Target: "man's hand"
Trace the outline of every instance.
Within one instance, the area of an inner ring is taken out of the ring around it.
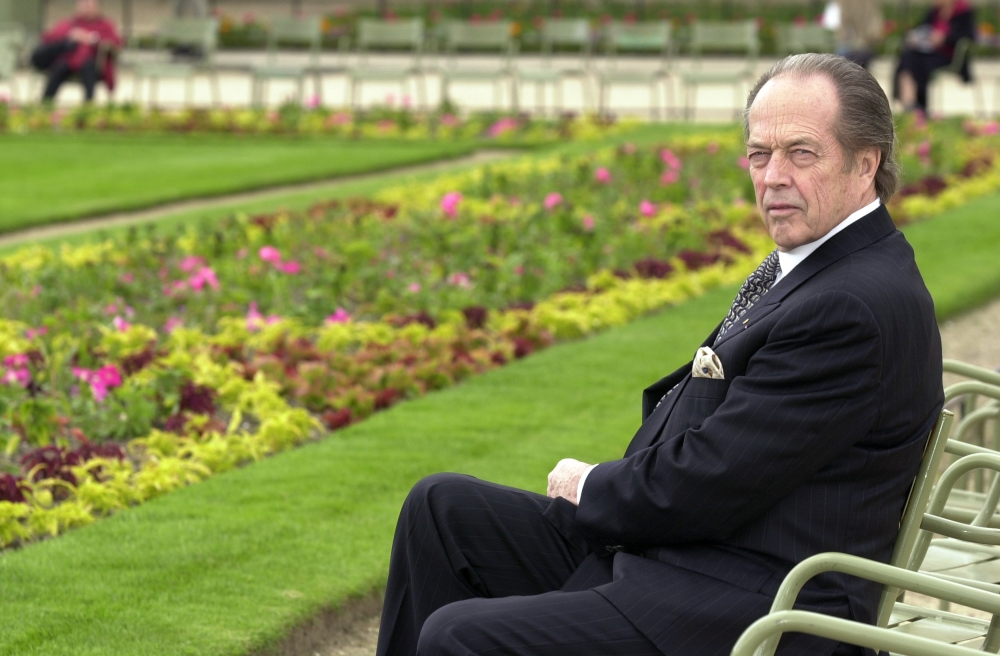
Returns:
[[[580,478],[590,465],[574,459],[564,459],[558,462],[556,466],[548,476],[548,485],[547,496],[551,498],[563,497],[575,505],[578,505],[577,490]]]

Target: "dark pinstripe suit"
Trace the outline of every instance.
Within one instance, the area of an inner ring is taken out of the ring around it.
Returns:
[[[405,611],[407,597],[439,606],[462,599],[548,593],[541,600],[578,595],[580,617],[560,605],[550,620],[574,626],[592,612],[595,623],[611,607],[663,654],[702,656],[728,654],[738,635],[755,619],[766,613],[784,573],[804,558],[823,551],[840,551],[887,562],[903,507],[927,437],[943,402],[940,340],[931,299],[917,270],[911,249],[882,206],[830,239],[780,281],[715,347],[727,379],[691,379],[689,363],[644,391],[643,423],[621,460],[600,464],[589,474],[578,509],[563,499],[550,500],[489,484],[438,478],[418,489],[428,510],[421,515],[410,498],[396,533],[380,653],[395,653],[388,640],[401,616],[414,614],[413,633],[432,610]],[[801,607],[872,622],[880,588],[832,574],[811,581],[800,596]],[[483,566],[504,562],[504,582],[515,579],[531,560],[559,573],[547,582],[539,573],[523,574],[532,586],[468,584],[476,569],[465,556],[478,548]],[[465,580],[463,591],[437,597],[427,591],[432,560],[417,564],[438,543],[449,553],[445,562]],[[456,603],[446,622],[430,619],[436,633],[453,630],[465,612],[484,619],[499,600]],[[779,654],[831,654],[834,643],[792,634],[783,638]],[[481,652],[464,646],[449,653],[520,653],[478,638]],[[466,485],[459,493],[430,499],[429,490],[448,485]],[[513,534],[503,527],[505,512],[523,523]],[[509,634],[528,633],[529,624],[501,624]],[[421,569],[420,586],[400,572],[407,567]],[[515,552],[528,540],[528,551],[507,562],[498,554]],[[472,534],[484,540],[477,548],[463,552]],[[654,411],[657,399],[679,382],[679,387]],[[482,485],[483,504],[467,501],[478,494]],[[547,607],[534,600],[534,616]],[[616,653],[605,647],[592,653]]]

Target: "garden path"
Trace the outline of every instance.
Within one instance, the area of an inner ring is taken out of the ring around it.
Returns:
[[[946,321],[941,326],[944,358],[956,359],[991,368],[1000,366],[1000,298],[982,307]],[[379,618],[377,613],[370,612],[366,614],[360,614],[348,624],[339,626],[335,632],[331,632],[325,650],[299,654],[294,656],[373,656],[377,642]],[[911,594],[906,601],[937,608],[937,601],[928,598]],[[961,611],[985,616],[970,608]],[[956,382],[946,377],[945,384]]]
[[[206,198],[199,198],[167,203],[140,210],[105,214],[68,222],[40,226],[3,234],[0,238],[0,249],[27,243],[55,239],[86,232],[149,222],[182,212],[208,210],[248,202],[275,199],[289,193],[334,191],[343,185],[377,180],[407,174],[422,174],[489,162],[515,155],[520,151],[483,149],[462,157],[439,160],[433,162],[386,169],[376,172],[347,175],[325,180],[274,186],[256,190]]]

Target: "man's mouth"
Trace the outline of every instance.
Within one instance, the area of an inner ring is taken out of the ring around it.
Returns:
[[[766,206],[766,210],[769,214],[781,216],[782,215],[786,215],[799,210],[799,206],[788,203],[771,203]]]

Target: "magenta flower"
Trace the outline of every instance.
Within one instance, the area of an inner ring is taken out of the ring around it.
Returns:
[[[165,332],[170,333],[179,328],[183,326],[183,320],[178,317],[169,317],[166,321],[164,327]]]
[[[17,368],[26,367],[30,362],[29,357],[25,354],[13,354],[4,358],[3,365],[9,368]]]
[[[31,376],[30,371],[26,368],[14,368],[5,372],[1,380],[5,384],[16,384],[26,388],[31,384]]]
[[[408,285],[408,291],[415,294],[421,292],[421,287],[420,283],[415,282]]]
[[[546,210],[551,211],[560,205],[563,201],[563,196],[558,192],[552,192],[547,195],[544,200],[544,206]]]
[[[931,150],[931,145],[929,141],[925,140],[919,144],[918,149],[918,155],[922,158],[926,158],[930,156]]]
[[[588,214],[582,218],[582,224],[585,231],[590,232],[594,230],[595,226],[595,220],[593,216]]]
[[[107,315],[114,315],[118,313],[118,306],[113,303],[105,307],[104,312]]]
[[[347,323],[351,320],[351,316],[343,307],[338,307],[336,311],[325,319],[326,323],[336,324],[339,323]]]
[[[990,121],[982,126],[982,134],[991,136],[1000,133],[1000,124],[996,121]]]
[[[719,149],[719,144],[714,141],[707,144],[707,152],[710,154],[716,154]]]
[[[464,197],[460,192],[454,191],[445,194],[440,203],[440,207],[444,214],[450,218],[455,218],[457,215],[459,205]]]
[[[744,156],[742,156],[737,159],[737,165],[744,170],[748,170],[750,166],[750,162],[748,158]]]
[[[472,288],[471,278],[465,272],[457,272],[450,275],[448,281],[452,285],[464,288]]]
[[[96,372],[97,379],[101,381],[108,388],[121,386],[122,382],[122,376],[116,365],[110,364],[106,365]]]
[[[643,216],[650,217],[655,216],[657,212],[657,208],[655,204],[647,200],[642,200],[639,207],[640,212]]]
[[[295,275],[301,272],[301,266],[298,261],[290,260],[291,261],[284,262],[279,265],[279,269],[285,273],[291,275]]]
[[[682,168],[682,164],[679,158],[669,149],[662,149],[660,155],[661,161],[670,169],[674,171],[678,171]]]
[[[669,185],[675,183],[679,180],[679,173],[675,170],[666,170],[661,176],[660,180],[662,185]]]
[[[72,370],[74,376],[88,385],[95,400],[100,403],[107,397],[110,389],[121,386],[123,380],[120,372],[115,365],[109,364],[97,370],[89,370],[84,368],[74,367]]]
[[[115,316],[112,322],[113,327],[120,332],[124,332],[130,329],[131,325],[125,319],[120,316]]]
[[[600,167],[595,170],[595,180],[602,184],[607,184],[611,182],[612,178],[610,171],[605,167]]]
[[[245,248],[241,248],[236,252],[235,257],[238,259],[242,259],[246,258],[248,254],[248,250],[244,247]]]
[[[214,270],[209,267],[201,267],[187,282],[195,292],[200,292],[206,285],[217,290],[220,286]]]
[[[500,119],[490,126],[490,127],[487,131],[488,136],[492,138],[497,138],[509,132],[516,130],[519,126],[517,119],[510,117],[506,117]]]
[[[277,265],[281,262],[282,258],[279,250],[271,246],[265,246],[260,248],[258,252],[260,259],[266,262]]]
[[[132,284],[134,281],[134,275],[130,272],[124,272],[118,279],[124,284]]]
[[[246,317],[246,326],[251,331],[258,331],[265,323],[263,315],[259,312],[257,302],[251,302]]]
[[[440,121],[441,124],[447,127],[453,127],[459,124],[460,120],[454,115],[449,113],[441,116]]]
[[[182,259],[179,266],[181,270],[187,273],[191,272],[206,264],[205,260],[199,256],[189,255]]]
[[[47,326],[42,326],[38,328],[30,328],[26,330],[25,335],[27,339],[32,340],[38,337],[43,336],[47,334],[49,330]]]

